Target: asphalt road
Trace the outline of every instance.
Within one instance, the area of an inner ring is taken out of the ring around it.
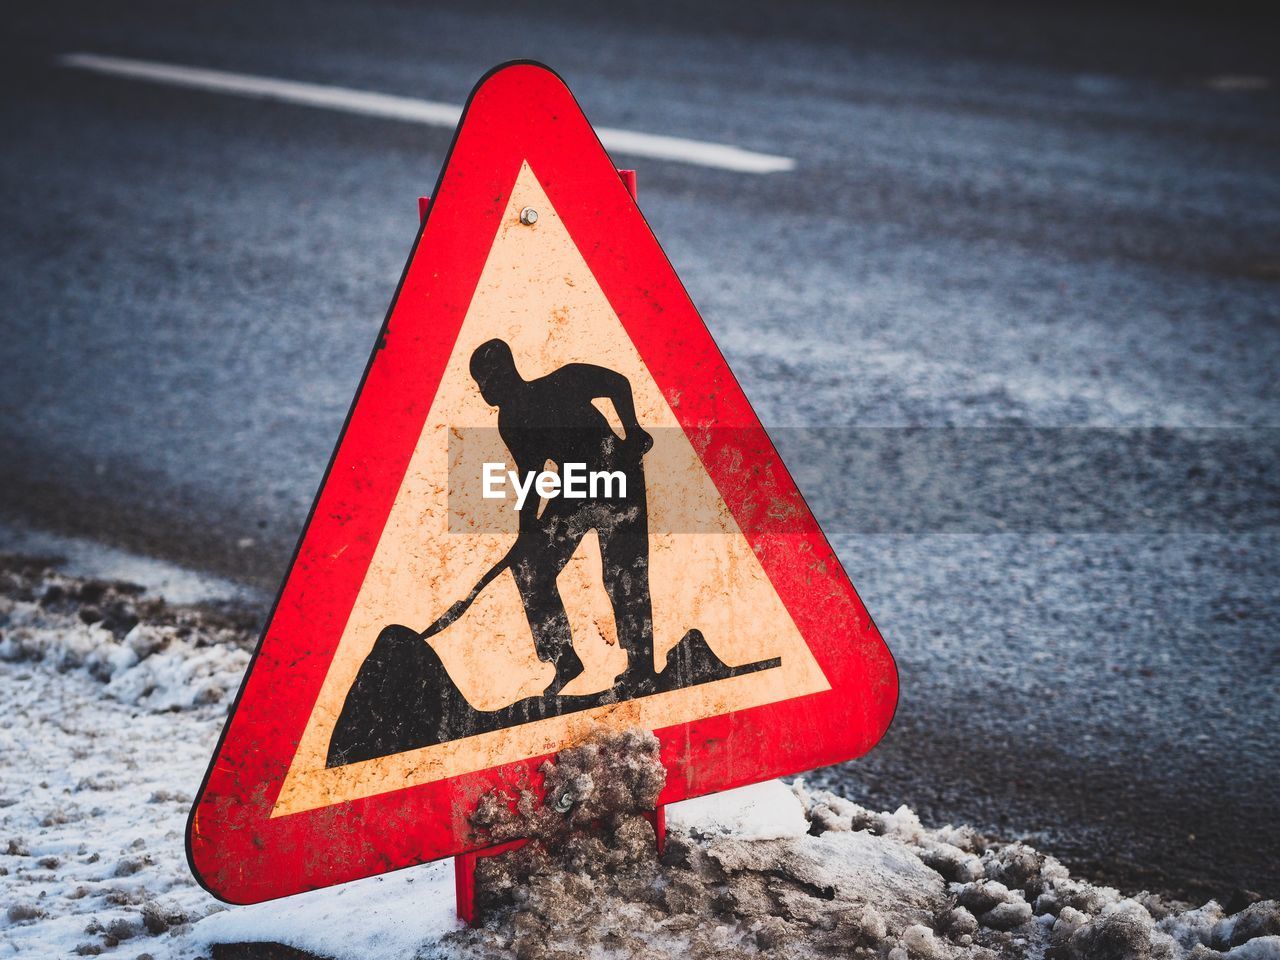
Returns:
[[[510,57],[540,58],[562,72],[595,124],[707,140],[796,159],[794,170],[761,176],[618,154],[618,165],[639,167],[640,204],[813,504],[900,664],[903,696],[893,731],[869,758],[818,774],[877,804],[912,803],[930,820],[963,820],[1039,842],[1094,876],[1196,896],[1247,890],[1280,896],[1280,666],[1276,427],[1280,425],[1280,95],[1267,22],[1169,13],[898,5],[890,12],[817,5],[701,6],[696,14],[641,5],[312,5],[264,1],[241,5],[44,6],[7,12],[0,166],[0,510],[11,516],[273,587],[291,551],[416,230],[415,197],[431,189],[451,136],[446,129],[91,75],[54,66],[56,55],[83,50],[461,103],[484,70]]]

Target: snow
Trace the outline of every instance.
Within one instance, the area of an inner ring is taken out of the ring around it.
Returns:
[[[667,828],[705,837],[718,834],[735,836],[739,839],[757,841],[803,836],[808,833],[809,823],[802,804],[791,788],[779,780],[760,783],[667,806]]]
[[[211,915],[196,925],[189,941],[198,949],[208,949],[217,943],[274,942],[339,960],[364,960],[375,957],[409,957],[423,944],[438,940],[460,926],[454,910],[454,875],[452,861],[442,861],[271,902],[235,908]],[[358,916],[358,924],[348,921]]]
[[[0,661],[46,663],[61,672],[80,671],[107,683],[100,696],[159,712],[228,701],[239,685],[250,657],[246,650],[184,636],[181,628],[138,623],[121,639],[99,624],[69,622],[52,629],[45,625],[46,613],[34,603],[10,603],[6,611],[9,626],[0,642]]]
[[[184,937],[190,923],[222,907],[194,883],[185,860],[184,829],[193,791],[201,781],[228,702],[240,683],[249,656],[245,649],[227,641],[229,630],[184,622],[139,622],[125,630],[135,612],[128,592],[90,588],[106,605],[125,604],[92,624],[84,623],[72,579],[16,572],[8,582],[18,586],[0,597],[0,687],[4,692],[4,710],[0,714],[0,944],[0,956],[48,957],[145,950],[157,959],[191,956]],[[194,591],[207,599],[220,595],[216,583]]]
[[[1053,956],[1067,960],[1120,956],[1240,960],[1280,960],[1280,903],[1262,900],[1229,917],[1215,901],[1194,909],[1143,893],[1131,897],[1073,876],[1056,860],[1020,843],[998,843],[965,826],[927,827],[909,807],[878,813],[824,791],[773,781],[669,806],[667,855],[660,865],[637,833],[618,865],[581,873],[570,861],[552,861],[480,930],[463,930],[454,918],[453,863],[444,861],[265,904],[227,908],[197,886],[187,868],[183,838],[189,806],[247,661],[246,638],[215,619],[138,604],[116,609],[128,593],[79,589],[66,577],[0,569],[0,957],[147,956],[159,960],[207,956],[220,942],[280,943],[327,958],[544,956],[551,941],[571,955],[616,957],[678,955],[686,959],[764,953],[798,960],[832,956],[964,960]],[[620,858],[624,848],[606,837],[599,857]],[[83,622],[86,602],[104,619]]]
[[[60,673],[54,660],[38,663],[0,662],[5,708],[0,717],[0,899],[8,910],[0,919],[0,956],[68,957],[116,940],[131,958],[144,949],[158,959],[190,956],[180,936],[166,932],[220,907],[192,881],[185,859],[182,835],[193,789],[199,784],[218,732],[219,711],[207,706],[190,713],[159,713],[104,696],[106,686],[81,668]],[[147,932],[148,921],[158,935]]]
[[[1224,956],[1225,960],[1280,960],[1280,936],[1264,936],[1247,942],[1226,952]]]

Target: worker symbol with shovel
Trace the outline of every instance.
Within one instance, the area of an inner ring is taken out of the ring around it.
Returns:
[[[528,497],[520,504],[517,537],[507,553],[480,578],[473,588],[423,631],[399,623],[384,626],[348,692],[330,739],[327,766],[335,767],[611,704],[780,667],[779,657],[735,666],[726,665],[713,651],[700,630],[691,628],[667,654],[663,671],[655,671],[649,559],[648,510],[643,460],[654,440],[638,423],[630,382],[615,371],[588,363],[569,363],[538,379],[523,379],[508,343],[494,338],[477,347],[470,360],[470,371],[485,401],[498,409],[498,431],[517,467],[517,476],[544,473],[549,464],[563,476],[569,463],[593,474],[609,474],[623,481],[615,487],[578,496]],[[494,579],[509,570],[514,578],[539,659],[554,666],[554,678],[539,696],[528,697],[494,710],[480,710],[469,703],[428,641],[459,619]],[[571,625],[556,581],[585,537],[593,530],[598,536],[602,580],[612,608],[619,644],[628,656],[627,668],[609,689],[579,695],[560,692],[585,669],[574,648]],[[620,437],[592,401],[609,400],[624,429]]]
[[[591,474],[622,474],[623,481],[605,494],[548,499],[528,496],[520,507],[517,538],[508,552],[483,575],[469,594],[454,604],[421,635],[426,640],[460,618],[491,581],[508,569],[513,574],[540,659],[555,666],[555,676],[544,695],[555,695],[584,670],[583,664],[574,649],[569,620],[556,581],[585,536],[594,530],[598,536],[603,584],[613,611],[619,643],[628,656],[628,666],[617,685],[634,696],[652,687],[655,675],[652,612],[649,584],[647,507],[643,461],[654,440],[638,423],[629,380],[608,368],[585,363],[568,364],[543,377],[526,381],[520,374],[508,343],[494,338],[474,350],[469,367],[485,401],[498,408],[498,429],[521,477],[541,472],[550,463],[563,475],[567,464],[575,464]],[[626,433],[619,438],[593,401],[603,399],[611,403]]]

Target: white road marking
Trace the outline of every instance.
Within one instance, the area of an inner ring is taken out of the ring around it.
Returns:
[[[63,67],[163,84],[368,115],[452,129],[457,125],[463,108],[452,104],[333,86],[150,61],[85,53],[73,53],[60,56],[56,62]],[[603,127],[596,130],[606,148],[619,153],[748,173],[761,174],[792,170],[796,162],[791,158],[750,151],[724,144]]]

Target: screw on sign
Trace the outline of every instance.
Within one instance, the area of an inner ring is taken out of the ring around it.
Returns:
[[[258,902],[446,857],[458,857],[460,909],[471,919],[474,859],[488,843],[469,818],[484,795],[540,783],[540,763],[599,729],[653,731],[667,777],[651,819],[662,842],[662,805],[860,756],[885,733],[897,702],[893,659],[634,201],[634,173],[616,169],[562,79],[542,65],[522,61],[496,68],[474,88],[431,200],[419,199],[422,226],[299,545],[189,819],[187,842],[192,871],[213,894],[232,903]]]

